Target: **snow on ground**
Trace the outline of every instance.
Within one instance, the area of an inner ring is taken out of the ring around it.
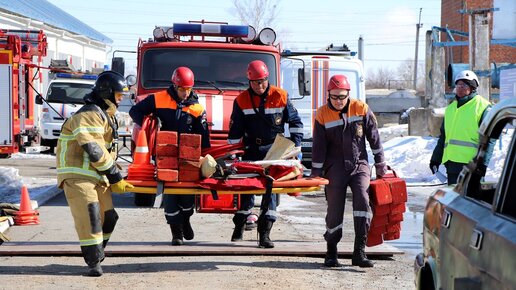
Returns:
[[[408,185],[421,184],[425,184],[429,185],[442,183],[436,176],[431,174],[429,167],[429,163],[432,152],[438,138],[426,137],[406,136],[407,129],[406,125],[399,125],[380,129],[382,140],[388,140],[383,142],[387,164],[393,168],[399,176],[405,179]],[[25,184],[28,188],[32,199],[36,195],[44,194],[55,186],[57,179],[22,177],[18,175],[18,170],[14,168],[4,167],[0,167],[0,202],[16,202],[19,200],[21,184]],[[491,181],[495,181],[502,171],[507,151],[514,129],[508,129],[502,136],[495,146],[494,152],[487,171],[486,180]],[[18,153],[12,155],[12,159],[45,158],[54,158],[56,156],[40,154],[26,154]],[[373,157],[368,147],[369,159],[373,163]],[[447,174],[443,165],[439,170],[445,175]]]

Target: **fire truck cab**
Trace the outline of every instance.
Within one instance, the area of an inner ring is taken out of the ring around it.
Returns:
[[[0,30],[0,105],[0,149],[0,158],[8,157],[12,154],[22,151],[29,152],[40,152],[41,146],[32,146],[39,143],[38,136],[37,127],[35,123],[34,112],[35,84],[40,79],[41,74],[35,73],[33,58],[38,57],[37,62],[41,63],[42,59],[47,53],[47,46],[46,35],[40,30]]]
[[[195,78],[194,90],[199,97],[199,102],[206,108],[212,146],[227,144],[227,137],[234,99],[243,91],[249,87],[247,76],[247,65],[254,60],[260,60],[266,63],[269,70],[269,81],[271,85],[279,86],[280,80],[280,45],[273,45],[277,35],[271,28],[265,28],[258,33],[252,26],[242,25],[231,25],[219,22],[191,21],[187,23],[175,23],[171,26],[159,26],[154,29],[153,38],[146,41],[140,40],[137,49],[137,59],[136,102],[140,101],[150,94],[168,88],[171,84],[171,77],[174,70],[179,67],[184,66],[188,67],[193,71]],[[135,193],[135,205],[147,205],[152,204],[153,195],[139,194]],[[113,70],[122,67],[123,59],[119,58],[112,65]],[[138,129],[136,125],[132,132],[133,142],[137,139]]]
[[[263,60],[267,65],[270,73],[269,80],[272,85],[279,85],[280,51],[279,46],[274,45],[275,33],[271,28],[265,28],[258,34],[252,26],[234,25],[202,21],[198,22],[191,21],[190,23],[175,23],[170,27],[160,26],[155,28],[153,32],[154,38],[147,41],[140,40],[137,51],[137,102],[152,93],[168,88],[171,84],[171,77],[173,72],[177,67],[184,66],[188,67],[194,72],[195,78],[194,89],[199,97],[199,102],[206,108],[208,121],[210,126],[212,145],[226,144],[230,116],[232,111],[233,101],[237,95],[248,88],[248,81],[246,75],[248,63],[254,60]]]

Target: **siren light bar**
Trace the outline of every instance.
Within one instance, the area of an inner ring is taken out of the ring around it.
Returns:
[[[276,38],[275,32],[270,28],[265,28],[258,34],[253,26],[238,25],[218,24],[175,23],[174,23],[172,27],[162,26],[157,26],[152,33],[156,41],[164,41],[168,39],[171,40],[178,36],[203,36],[225,37],[240,38],[242,42],[251,43],[256,40],[257,44],[261,44],[272,45]]]
[[[97,75],[87,74],[81,74],[63,73],[56,73],[55,77],[56,76],[58,78],[66,78],[77,79],[81,79],[96,80],[98,76]]]

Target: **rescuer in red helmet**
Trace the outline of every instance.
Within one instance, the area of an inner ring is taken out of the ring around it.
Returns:
[[[284,125],[289,124],[290,139],[299,147],[303,136],[303,125],[297,111],[290,101],[286,91],[275,86],[269,84],[269,71],[266,64],[260,60],[256,60],[249,63],[247,71],[247,77],[249,81],[249,88],[243,92],[235,99],[231,116],[228,144],[238,143],[242,139],[246,147],[242,160],[262,160],[271,146],[277,134],[284,134]],[[259,246],[263,248],[273,248],[274,244],[270,239],[269,235],[276,218],[276,195],[268,193],[263,196],[258,221]],[[251,214],[251,210],[254,205],[254,195],[240,195],[241,202],[240,207],[232,219],[235,225],[231,240],[236,241],[242,240],[246,222],[247,216]]]
[[[131,117],[137,125],[141,126],[145,116],[152,114],[161,120],[161,131],[175,131],[179,134],[186,133],[200,134],[202,138],[201,147],[206,148],[210,147],[210,141],[205,108],[198,101],[198,96],[193,92],[194,80],[194,74],[188,67],[179,67],[173,71],[171,79],[172,84],[169,88],[150,95],[132,107],[129,113]],[[178,195],[166,194],[164,197],[164,209],[167,222],[170,226],[172,234],[172,245],[183,245],[183,239],[190,240],[194,239],[194,232],[190,223],[190,219],[194,211],[195,195]]]
[[[377,122],[373,113],[364,102],[349,97],[351,87],[346,75],[335,75],[330,78],[327,85],[328,97],[327,104],[318,108],[314,124],[312,155],[312,177],[323,176],[329,180],[329,184],[325,188],[327,201],[326,230],[324,237],[327,242],[327,250],[324,265],[328,267],[339,267],[337,245],[342,237],[343,218],[347,187],[351,187],[355,238],[352,265],[363,267],[373,267],[373,263],[365,256],[365,248],[372,214],[369,202],[368,189],[370,181],[370,172],[366,147],[366,139],[369,143],[374,157],[377,178],[383,176],[386,170],[386,166],[383,149],[377,127]]]

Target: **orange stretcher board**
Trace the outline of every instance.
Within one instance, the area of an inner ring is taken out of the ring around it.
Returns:
[[[328,184],[328,180],[321,178],[304,178],[300,179],[281,181],[274,181],[272,192],[277,194],[299,192],[308,192],[321,190],[321,186]],[[211,189],[202,188],[195,182],[165,182],[163,194],[212,194]],[[146,181],[126,180],[136,187],[130,191],[132,192],[141,193],[156,194],[157,181]],[[217,194],[264,194],[266,189],[240,190],[236,190],[233,189],[229,190],[217,190]]]

